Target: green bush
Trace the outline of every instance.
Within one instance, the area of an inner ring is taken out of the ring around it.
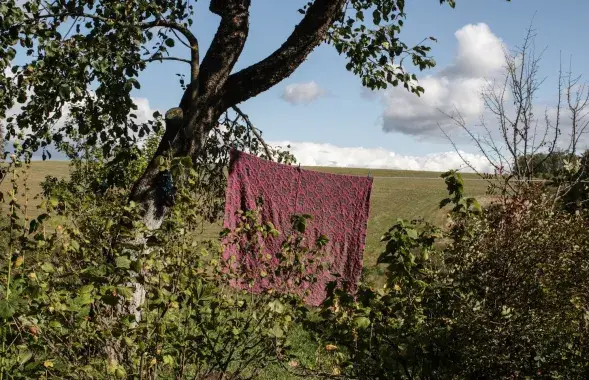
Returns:
[[[551,198],[544,195],[541,188],[530,187],[515,198],[506,198],[482,211],[473,200],[465,199],[462,194],[462,181],[456,173],[446,173],[446,181],[453,196],[442,204],[453,204],[451,229],[444,231],[419,221],[397,223],[382,237],[386,245],[379,261],[388,267],[386,287],[376,289],[363,285],[355,299],[342,291],[334,290],[317,320],[309,324],[321,340],[338,348],[337,358],[343,374],[352,378],[374,379],[451,378],[587,378],[589,369],[587,358],[589,331],[589,224],[583,216],[553,210]]]
[[[16,161],[10,174],[15,177],[7,199],[11,216],[3,231],[7,237],[6,254],[0,260],[0,377],[17,378],[205,378],[222,374],[224,379],[250,378],[271,364],[291,360],[287,339],[294,311],[300,304],[299,298],[282,292],[255,294],[247,290],[238,291],[227,286],[229,282],[242,280],[238,274],[224,270],[221,260],[222,244],[200,241],[197,233],[199,222],[188,192],[179,189],[174,211],[159,231],[147,232],[139,221],[137,207],[127,201],[128,192],[118,186],[95,192],[91,186],[92,180],[104,176],[105,166],[97,160],[83,163],[74,161],[70,180],[46,180],[43,190],[45,197],[38,217],[28,220],[29,211],[20,203],[27,188],[19,187],[23,164]],[[300,252],[320,253],[323,241],[317,242],[318,247],[306,245],[298,229],[290,236],[284,236],[283,256],[293,258],[267,270],[281,272],[287,271],[296,277],[296,263],[302,256]],[[242,213],[241,223],[235,231],[226,231],[227,241],[243,239],[252,230],[263,235],[279,233],[272,225],[260,223],[255,209]],[[179,160],[165,164],[174,172],[178,183],[189,183],[196,172]],[[306,216],[292,219],[303,229]],[[259,254],[259,246],[250,245],[248,254]]]
[[[449,228],[444,230],[420,220],[408,222],[400,220],[381,236],[384,247],[379,263],[387,277],[383,288],[361,284],[355,297],[332,284],[323,307],[309,309],[301,304],[303,294],[293,295],[301,282],[315,280],[305,268],[321,264],[327,236],[310,243],[302,238],[309,215],[293,216],[293,234],[285,236],[278,263],[257,266],[254,277],[281,278],[266,292],[255,294],[246,286],[241,292],[228,286],[232,282],[252,285],[250,276],[226,270],[220,254],[224,244],[239,244],[246,255],[261,256],[264,237],[280,234],[271,223],[262,223],[256,210],[243,210],[236,229],[224,231],[221,241],[202,241],[198,234],[203,219],[193,194],[199,174],[185,159],[161,159],[161,170],[171,172],[176,186],[174,209],[158,231],[146,231],[140,220],[138,206],[128,202],[128,186],[146,163],[140,154],[132,165],[116,166],[97,155],[74,160],[69,180],[47,179],[43,185],[43,201],[34,219],[29,204],[26,165],[15,159],[7,175],[12,188],[5,196],[10,218],[1,225],[6,254],[0,260],[0,373],[3,378],[218,378],[231,379],[254,378],[273,365],[298,375],[368,379],[588,378],[589,367],[587,363],[589,310],[589,218],[581,211],[572,214],[555,207],[554,198],[541,187],[526,185],[514,196],[505,196],[483,210],[475,199],[465,197],[462,178],[454,171],[444,174],[450,196],[439,204],[449,210]],[[319,343],[319,350],[295,357],[289,344],[292,327],[308,339]],[[96,187],[115,170],[122,174],[113,185]]]

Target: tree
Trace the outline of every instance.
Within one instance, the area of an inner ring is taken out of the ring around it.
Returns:
[[[108,156],[116,145],[121,153],[158,125],[137,123],[131,96],[132,89],[141,87],[137,77],[151,62],[178,61],[189,64],[188,78],[179,105],[165,114],[165,131],[151,163],[133,187],[131,199],[145,208],[145,224],[153,230],[159,226],[168,209],[167,203],[157,197],[160,169],[158,157],[189,157],[195,164],[203,154],[206,136],[219,125],[218,120],[224,112],[267,90],[292,74],[314,48],[326,41],[347,59],[346,67],[361,78],[363,85],[374,90],[402,84],[408,90],[419,95],[424,89],[415,84],[416,76],[408,73],[403,63],[407,58],[419,71],[434,66],[436,62],[428,55],[430,48],[422,43],[411,47],[398,38],[406,16],[403,0],[313,0],[300,9],[302,19],[282,45],[266,58],[235,73],[234,68],[248,37],[250,0],[210,0],[209,11],[220,18],[219,26],[209,48],[202,59],[198,38],[191,30],[194,7],[190,1],[166,0],[60,0],[56,1],[36,0],[15,1],[7,0],[0,7],[0,70],[13,73],[0,79],[0,118],[5,119],[8,138],[24,133],[26,150],[35,151],[66,139],[75,132],[85,137],[90,145],[100,144]],[[65,114],[66,104],[74,123],[56,129],[55,122]],[[185,45],[187,57],[170,56],[170,49],[177,44]],[[15,117],[6,117],[6,111],[17,103],[22,104],[22,111]],[[440,4],[447,3],[454,8],[455,0],[439,0]]]
[[[586,119],[589,102],[589,92],[586,84],[581,83],[581,76],[574,77],[569,65],[569,72],[564,72],[561,64],[559,72],[557,94],[557,102],[552,112],[547,106],[542,114],[538,115],[536,102],[538,90],[544,81],[539,75],[539,66],[543,53],[535,52],[535,43],[536,31],[529,25],[522,45],[511,51],[505,50],[505,68],[503,77],[499,80],[490,80],[480,93],[485,109],[495,121],[491,124],[482,116],[479,127],[483,133],[478,133],[476,128],[468,124],[458,110],[453,114],[446,114],[465,133],[500,176],[508,180],[512,178],[524,183],[529,182],[540,176],[551,178],[557,186],[556,199],[562,198],[583,176],[578,157],[580,140],[587,132],[588,123]],[[567,111],[570,119],[570,133],[563,134],[563,115]],[[515,190],[510,184],[504,183],[504,189]],[[477,170],[463,157],[465,164],[475,171]],[[448,134],[443,131],[447,138],[456,146]]]

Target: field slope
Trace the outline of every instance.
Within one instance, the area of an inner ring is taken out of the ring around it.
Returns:
[[[377,169],[334,168],[328,167],[309,167],[305,169],[332,173],[365,176],[369,174],[374,177],[374,183],[371,200],[371,207],[365,256],[365,266],[373,266],[381,248],[379,241],[381,235],[398,217],[407,219],[422,218],[440,225],[444,222],[445,211],[437,209],[439,202],[446,194],[444,182],[440,177],[440,173],[430,172]],[[65,177],[68,173],[68,161],[39,161],[33,162],[29,175],[28,184],[33,195],[41,192],[40,184],[47,174],[59,177]],[[464,174],[466,192],[470,196],[483,197],[486,191],[487,183],[482,181],[472,174]],[[204,238],[212,238],[216,236],[220,226],[211,226],[203,231]],[[0,191],[7,191],[10,186],[9,178],[6,178],[0,187]],[[30,214],[35,214],[34,207]]]

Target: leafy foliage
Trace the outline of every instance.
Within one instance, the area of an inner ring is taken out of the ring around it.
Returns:
[[[567,213],[553,208],[553,198],[540,186],[528,186],[516,196],[505,196],[483,209],[464,194],[464,184],[458,172],[443,173],[448,190],[450,226],[443,230],[422,221],[398,221],[382,235],[383,251],[378,264],[385,267],[386,279],[384,286],[361,285],[356,296],[333,284],[325,304],[316,310],[303,307],[292,289],[309,274],[303,269],[321,261],[325,237],[310,243],[301,238],[310,215],[297,215],[292,218],[294,234],[286,236],[276,264],[259,267],[267,278],[289,277],[293,283],[274,282],[271,291],[253,294],[246,285],[242,292],[228,289],[228,282],[250,283],[252,276],[226,270],[220,258],[221,244],[199,240],[195,230],[201,221],[190,190],[196,175],[187,159],[160,160],[161,169],[171,172],[178,190],[172,211],[160,230],[148,234],[148,239],[134,238],[144,230],[137,218],[137,206],[126,202],[128,191],[115,185],[99,192],[92,188],[95,179],[109,176],[99,156],[75,160],[70,180],[46,182],[40,214],[32,219],[28,204],[26,169],[21,179],[17,156],[7,175],[13,189],[6,194],[10,217],[2,232],[7,240],[5,255],[0,262],[0,369],[14,377],[60,377],[91,378],[224,376],[230,379],[254,377],[271,363],[293,363],[288,370],[298,374],[370,379],[440,378],[583,378],[589,369],[586,363],[589,279],[589,231],[585,212]],[[256,210],[243,210],[239,228],[225,232],[225,244],[238,243],[245,254],[258,255],[263,236],[280,234],[270,223],[261,223]],[[321,346],[313,366],[293,355],[289,343],[289,333],[294,325],[304,326]],[[120,177],[131,183],[146,161],[140,161]],[[144,298],[140,314],[135,306],[137,294]]]
[[[285,294],[257,294],[229,289],[225,284],[239,279],[236,274],[224,270],[219,256],[222,248],[218,243],[201,241],[195,231],[199,221],[185,189],[189,187],[193,170],[180,161],[169,164],[178,184],[178,200],[171,215],[160,229],[149,236],[148,240],[134,238],[142,229],[136,204],[127,204],[127,192],[117,186],[101,191],[92,191],[93,178],[108,176],[100,159],[74,161],[70,180],[48,181],[44,186],[45,198],[37,218],[30,218],[31,211],[26,208],[27,187],[19,188],[22,164],[15,155],[11,173],[12,189],[8,194],[11,217],[3,231],[7,238],[7,254],[0,262],[0,338],[3,342],[0,353],[0,373],[19,378],[42,377],[78,378],[134,377],[139,378],[197,378],[222,374],[228,379],[253,377],[268,364],[289,359],[288,333],[299,298]],[[298,256],[302,246],[299,239],[285,237],[284,254]],[[141,313],[136,312],[137,285],[143,288]],[[252,217],[247,225],[256,230],[265,228]],[[245,237],[246,231],[230,231],[236,239]],[[277,271],[293,268],[278,266]],[[22,193],[26,204],[20,204]],[[129,181],[134,176],[129,169]]]
[[[576,157],[565,162],[567,170],[559,176],[551,178],[556,186],[562,183],[568,184],[572,184],[569,190],[562,199],[562,203],[565,209],[570,211],[587,210],[589,199],[589,151],[585,151],[580,157]]]
[[[136,107],[131,98],[132,90],[140,87],[137,77],[146,66],[149,58],[155,55],[166,55],[171,44],[166,42],[172,34],[169,29],[161,28],[154,32],[157,24],[153,17],[187,25],[193,7],[183,2],[167,1],[156,3],[145,1],[122,2],[105,1],[55,2],[49,3],[39,0],[28,0],[18,7],[14,0],[9,0],[0,6],[0,57],[0,71],[10,71],[12,75],[2,77],[3,92],[0,96],[0,116],[4,119],[6,110],[20,103],[23,110],[17,116],[6,119],[8,137],[16,137],[25,128],[29,128],[25,147],[34,151],[47,146],[53,141],[58,142],[75,132],[88,139],[90,146],[99,141],[106,147],[117,145],[131,147],[139,137],[152,129],[149,123],[137,122]],[[65,114],[66,105],[70,116],[76,123],[75,129],[70,125],[52,128]]]
[[[242,275],[242,280],[237,284],[247,287],[253,286],[255,281],[264,281],[264,289],[282,294],[296,294],[303,297],[309,295],[305,285],[316,282],[318,274],[324,271],[327,265],[324,248],[328,242],[328,238],[321,234],[312,245],[303,237],[310,215],[293,215],[291,219],[293,232],[284,238],[280,251],[273,255],[264,250],[264,241],[269,237],[278,237],[280,233],[271,222],[262,223],[258,210],[238,211],[239,220],[238,224],[234,230],[225,229],[222,233],[224,246],[233,247],[243,256],[238,263],[235,256],[230,257],[227,264],[232,271]],[[256,265],[250,265],[252,261]]]
[[[404,65],[406,59],[410,59],[410,64],[421,71],[435,66],[436,62],[429,54],[431,47],[423,43],[427,40],[436,41],[435,37],[428,37],[416,45],[411,47],[399,38],[406,17],[404,0],[352,0],[346,6],[344,13],[331,27],[328,37],[328,42],[334,46],[340,55],[345,55],[348,61],[346,69],[360,77],[364,86],[374,90],[383,89],[390,85],[395,86],[402,85],[408,90],[418,96],[424,92],[424,88],[418,85],[416,75],[408,72],[408,65]],[[455,7],[455,1],[440,0],[439,4],[448,3],[451,7]],[[311,2],[299,11],[305,13]]]
[[[552,211],[551,198],[538,186],[490,206],[483,212],[459,206],[464,199],[459,174],[446,172],[445,176],[451,195],[452,223],[449,231],[442,231],[424,222],[398,222],[382,237],[386,245],[380,261],[388,267],[385,287],[373,288],[363,284],[356,298],[340,291],[333,291],[314,327],[318,338],[338,349],[338,362],[343,374],[352,378],[374,379],[429,378],[582,378],[588,369],[583,356],[587,349],[587,304],[589,237],[585,216]]]

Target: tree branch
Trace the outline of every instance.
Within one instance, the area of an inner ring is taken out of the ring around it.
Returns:
[[[176,31],[180,33],[187,39],[190,46],[198,48],[198,40],[194,34],[187,28],[181,25],[174,22],[170,22],[165,20],[154,20],[156,21],[146,22],[141,23],[138,25],[144,29],[147,29],[155,27],[162,27],[169,28]]]
[[[293,73],[307,57],[315,47],[325,40],[330,27],[344,7],[346,0],[316,0],[308,9],[302,21],[298,24],[283,45],[266,58],[259,62],[230,76],[224,89],[223,102],[228,107],[238,104],[267,90]]]
[[[148,22],[140,24],[141,28],[147,29],[155,27],[164,27],[169,28],[173,31],[178,32],[184,36],[187,40],[191,50],[191,83],[197,80],[199,75],[200,68],[199,45],[198,40],[194,34],[187,28],[179,24],[173,22],[169,22],[165,20],[156,20],[154,21]],[[194,93],[193,99],[196,95]]]
[[[146,29],[154,27],[164,27],[172,29],[180,33],[185,36],[191,46],[198,45],[198,40],[189,29],[177,23],[164,20],[153,20],[155,21],[143,22],[136,25],[142,28]],[[36,19],[54,18],[73,17],[86,18],[104,22],[114,22],[122,24],[131,25],[133,24],[117,18],[111,18],[89,13],[65,12],[64,13],[37,15],[31,18]]]
[[[223,87],[242,51],[249,32],[249,9],[251,2],[250,0],[211,0],[210,7],[211,12],[220,16],[221,20],[217,31],[205,56],[201,65],[201,73],[198,81],[199,93],[208,96],[218,94]]]
[[[258,140],[262,145],[266,154],[267,155],[269,160],[273,161],[273,156],[268,146],[263,139],[259,131],[251,122],[249,118],[241,109],[236,106],[231,107],[245,122],[250,128]]]
[[[242,51],[249,31],[249,14],[250,0],[211,0],[210,10],[221,17],[221,21],[216,33],[196,75],[192,75],[192,80],[182,98],[180,105],[187,116],[182,131],[184,137],[177,142],[183,146],[177,148],[187,155],[192,155],[197,152],[200,139],[198,136],[205,134],[214,127],[214,123],[225,109],[219,101],[219,95]],[[174,140],[176,134],[172,131],[163,136]],[[172,145],[174,142],[161,138],[165,144]],[[202,110],[208,110],[204,115]]]
[[[191,60],[175,57],[165,57],[159,56],[161,57],[153,57],[143,61],[146,62],[163,61],[167,60],[172,61],[177,61],[186,63],[191,64]]]

